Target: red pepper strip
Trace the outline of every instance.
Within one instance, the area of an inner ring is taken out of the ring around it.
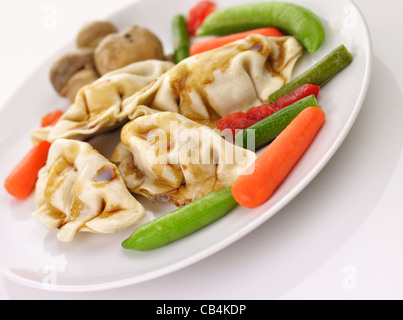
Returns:
[[[41,124],[42,127],[53,126],[55,125],[64,113],[62,110],[55,110],[51,112],[42,117]]]
[[[320,87],[315,85],[310,84],[306,84],[301,86],[289,94],[279,98],[272,105],[276,110],[277,111],[302,99],[308,96],[313,95],[317,98],[320,90]]]
[[[246,112],[239,112],[231,114],[221,119],[217,123],[217,128],[223,131],[227,131],[233,135],[234,135],[239,131],[247,128],[262,120],[276,112],[308,96],[313,95],[318,96],[320,88],[319,86],[309,84],[305,84],[289,94],[278,99],[271,105],[264,105],[252,108]]]
[[[34,191],[39,171],[46,163],[50,146],[52,145],[46,141],[42,141],[33,147],[16,166],[7,177],[4,183],[5,188],[9,194],[21,200],[25,199]]]
[[[205,18],[216,10],[216,5],[215,3],[211,1],[204,0],[199,2],[190,10],[187,22],[188,29],[191,36],[196,36],[196,32],[197,30],[202,24],[204,22]]]

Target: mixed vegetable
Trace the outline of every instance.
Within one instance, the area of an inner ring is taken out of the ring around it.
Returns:
[[[32,148],[17,165],[6,178],[4,185],[9,194],[19,199],[23,200],[30,196],[34,190],[38,175],[39,170],[45,165],[51,144],[46,141],[41,141],[40,143],[32,147]]]
[[[248,31],[233,34],[225,36],[212,38],[196,42],[191,45],[190,50],[190,54],[191,56],[221,47],[229,43],[243,39],[251,35],[255,34],[259,34],[268,37],[280,37],[284,35],[278,29],[274,28],[259,28],[261,29],[256,29]]]
[[[206,221],[212,222],[229,212],[236,203],[248,208],[255,208],[268,200],[288,175],[311,144],[325,121],[325,112],[320,108],[317,99],[320,87],[324,85],[352,62],[352,56],[342,44],[322,60],[269,97],[270,105],[264,105],[250,109],[246,112],[238,112],[225,117],[217,122],[219,130],[228,131],[235,136],[235,141],[240,147],[253,146],[257,149],[270,144],[249,170],[250,172],[240,176],[231,188],[231,195],[228,189],[205,197],[140,227],[134,231],[131,237],[123,242],[123,248],[137,250],[149,250],[157,248],[184,237],[206,225]],[[217,11],[207,17],[196,32],[197,36],[228,35],[195,42],[190,47],[189,56],[215,49],[253,34],[260,34],[270,37],[282,37],[283,32],[294,35],[310,53],[316,52],[324,42],[325,33],[323,25],[318,17],[308,9],[290,3],[274,2],[266,2],[235,7]],[[226,203],[234,203],[231,207],[219,206],[224,195]],[[248,140],[251,136],[254,140],[251,144]],[[189,33],[194,36],[194,29]]]
[[[180,14],[175,16],[172,23],[173,36],[174,46],[174,60],[176,64],[183,60],[190,56],[190,46],[191,40],[189,31],[187,26],[186,17]]]
[[[217,123],[217,128],[223,131],[229,132],[234,135],[235,135],[237,131],[249,128],[258,122],[268,117],[278,111],[308,96],[313,95],[317,98],[319,93],[320,87],[315,85],[305,84],[289,94],[278,99],[273,104],[260,106],[249,109],[247,112],[239,112],[231,114],[221,119]]]
[[[319,106],[314,94],[304,98],[303,98],[280,110],[272,115],[237,133],[235,137],[235,140],[238,145],[245,148],[250,146],[256,149],[258,149],[266,145],[276,138],[290,123],[301,111],[309,107],[319,107]],[[254,144],[249,142],[248,140],[250,136],[254,136]]]
[[[306,150],[311,144],[325,120],[325,113],[321,108],[313,107],[309,107],[299,113],[290,123],[256,160],[254,164],[252,173],[242,175],[237,179],[232,188],[232,193],[236,201],[241,205],[248,208],[253,208],[259,206],[269,199],[278,187],[288,175]]]
[[[270,2],[253,3],[225,9],[216,12],[207,17],[203,24],[197,31],[197,35],[201,36],[224,35],[264,27],[274,27],[281,30],[286,33],[295,36],[310,53],[316,52],[321,46],[324,40],[325,34],[324,26],[318,16],[306,8],[287,2],[280,2],[268,1]]]
[[[219,119],[216,125],[218,129],[233,136],[235,144],[245,149],[253,147],[252,151],[267,146],[263,152],[247,170],[244,174],[239,176],[231,187],[215,191],[137,228],[129,238],[122,242],[122,246],[127,249],[144,251],[157,248],[182,238],[208,225],[226,215],[238,205],[248,208],[254,208],[263,204],[269,199],[285,179],[314,140],[325,121],[325,113],[318,103],[319,92],[322,87],[351,63],[353,58],[345,47],[341,45],[309,69],[286,84],[267,98],[268,104],[250,108],[245,112],[235,112]],[[172,32],[174,44],[174,63],[178,64],[187,59],[257,34],[267,37],[281,37],[288,35],[294,36],[309,53],[316,52],[321,46],[325,38],[325,30],[320,18],[306,8],[287,2],[262,2],[221,9],[212,1],[200,1],[190,11],[187,16],[179,14],[172,18]],[[5,188],[10,194],[19,199],[26,199],[35,188],[39,170],[45,165],[51,143],[46,141],[40,141],[15,168],[5,180]],[[53,127],[65,113],[61,110],[55,110],[42,117],[41,128]],[[210,36],[201,40],[202,36]]]
[[[201,199],[196,200],[191,203],[161,217],[141,226],[135,230],[131,236],[122,243],[122,246],[127,249],[131,249],[143,251],[154,249],[165,245],[174,241],[182,238],[202,228],[224,216],[239,204],[233,198],[231,188],[226,188],[218,191],[213,192]]]
[[[44,116],[42,118],[41,123],[41,127],[44,128],[50,126],[54,126],[64,114],[64,111],[59,109],[55,109],[57,110],[52,111]]]
[[[203,23],[206,18],[214,12],[215,12],[217,6],[216,6],[215,2],[206,0],[201,0],[203,1],[198,2],[190,11],[188,15],[187,24],[188,29],[191,36],[196,36],[197,31]]]

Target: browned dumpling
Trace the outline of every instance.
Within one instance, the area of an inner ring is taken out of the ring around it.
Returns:
[[[123,127],[121,135],[121,143],[116,149],[111,159],[118,167],[130,191],[143,195],[152,201],[161,202],[170,202],[178,206],[182,206],[194,200],[202,197],[214,191],[231,186],[237,177],[245,171],[254,161],[256,157],[255,153],[236,146],[231,142],[225,140],[215,130],[190,120],[180,114],[168,112],[162,112],[147,116],[144,116],[130,122]]]
[[[122,125],[129,120],[129,116],[133,118],[139,116],[153,112],[148,107],[139,107],[135,110],[128,110],[123,108],[123,101],[154,81],[164,73],[173,67],[173,63],[165,61],[153,60],[149,60],[132,64],[121,69],[108,73],[96,81],[82,88],[78,93],[74,103],[70,106],[57,124],[53,127],[43,128],[35,131],[30,135],[34,142],[45,139],[52,142],[58,139],[85,139],[96,135],[106,131],[112,130]]]
[[[220,48],[193,56],[176,65],[166,61],[152,60],[135,63],[127,67],[108,74],[80,90],[74,103],[54,128],[36,131],[33,135],[33,139],[43,138],[47,134],[49,142],[61,138],[75,138],[90,137],[106,130],[110,130],[127,121],[149,113],[150,109],[180,113],[190,119],[213,127],[218,119],[234,112],[243,111],[268,102],[268,96],[290,81],[295,64],[302,55],[303,49],[297,40],[293,37],[268,38],[260,35],[252,35],[245,39],[232,43]]]
[[[303,53],[303,49],[297,40],[291,36],[275,38],[270,38],[259,35],[252,35],[247,38],[227,45],[223,47],[196,55],[184,60],[159,78],[156,82],[127,99],[123,103],[123,109],[135,111],[137,106],[145,105],[156,110],[176,112],[182,114],[190,119],[208,124],[231,113],[242,111],[246,111],[251,108],[268,102],[269,96],[290,81],[295,64]]]
[[[40,223],[50,229],[58,228],[57,238],[63,242],[72,242],[77,232],[114,233],[130,226],[142,220],[145,215],[145,209],[133,196],[128,190],[116,166],[100,154],[89,143],[73,140],[60,139],[52,144],[46,166],[40,170],[36,187],[35,196],[36,209],[33,215]]]

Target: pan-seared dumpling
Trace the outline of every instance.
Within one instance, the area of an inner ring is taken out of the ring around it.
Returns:
[[[49,229],[59,228],[57,235],[58,239],[63,242],[72,242],[77,232],[83,231],[97,233],[114,233],[141,221],[145,215],[145,209],[133,196],[127,188],[116,166],[100,154],[88,143],[74,140],[60,139],[52,144],[46,164],[39,173],[35,194],[35,201],[36,209],[33,214],[36,219]]]
[[[129,65],[121,69],[116,70],[106,74],[102,77],[94,82],[84,87],[78,92],[74,103],[68,108],[66,112],[59,121],[53,128],[47,128],[34,131],[31,135],[32,140],[42,139],[47,136],[47,140],[51,142],[61,138],[69,138],[80,139],[90,137],[101,132],[111,130],[121,125],[128,120],[128,113],[123,107],[122,103],[126,98],[131,96],[173,67],[173,63],[167,61],[153,60],[146,60]],[[130,113],[130,117],[134,118],[151,112],[148,108],[140,107]]]
[[[170,202],[178,206],[182,206],[217,190],[231,186],[237,177],[257,159],[255,153],[237,146],[226,140],[213,129],[190,120],[180,114],[168,112],[162,112],[139,118],[128,123],[123,128],[121,134],[121,141],[112,156],[111,161],[115,163],[120,171],[130,191],[142,195],[155,202]]]
[[[270,38],[259,35],[252,35],[247,38],[227,45],[223,47],[196,55],[184,60],[159,78],[152,84],[143,89],[123,102],[123,108],[135,111],[137,106],[144,105],[154,109],[179,113],[190,119],[203,123],[208,124],[233,112],[244,111],[256,106],[267,103],[269,96],[290,81],[295,64],[302,55],[303,49],[297,40],[290,36],[274,38]]]

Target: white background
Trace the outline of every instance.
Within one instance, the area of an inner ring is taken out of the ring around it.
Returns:
[[[299,196],[273,218],[252,233],[226,249],[194,265],[166,276],[144,283],[124,288],[92,293],[55,293],[28,288],[0,277],[0,298],[5,299],[380,299],[403,299],[403,293],[403,96],[403,63],[401,57],[403,43],[401,39],[403,2],[399,0],[356,0],[369,26],[372,36],[374,52],[373,76],[364,105],[355,125],[342,146],[324,170]],[[48,58],[73,39],[78,30],[85,22],[104,18],[129,4],[131,0],[110,1],[102,0],[35,0],[0,1],[0,106],[4,105],[11,96],[16,93],[20,84]],[[48,8],[57,10],[57,19],[54,30],[45,22]],[[286,251],[294,252],[297,245],[314,251],[307,262],[303,251],[290,256],[282,254]],[[308,233],[323,234],[321,241],[309,243],[314,237],[303,237]],[[304,264],[295,263],[299,259],[304,260]]]

